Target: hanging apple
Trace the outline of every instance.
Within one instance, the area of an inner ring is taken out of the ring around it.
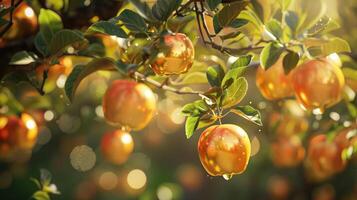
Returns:
[[[201,135],[198,142],[198,148],[200,160],[203,166],[208,173],[213,176],[222,176],[226,179],[230,178],[236,174],[240,174],[245,171],[249,161],[251,149],[251,146],[249,138],[247,134],[243,129],[236,125],[228,124],[218,125],[212,126],[206,129]]]

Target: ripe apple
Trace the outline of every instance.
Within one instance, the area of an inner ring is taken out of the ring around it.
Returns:
[[[181,74],[187,72],[191,67],[193,63],[194,59],[194,47],[191,41],[185,34],[179,33],[170,33],[161,37],[158,41],[154,43],[154,47],[156,55],[151,62],[151,66],[155,73],[162,75],[168,75]]]
[[[103,110],[105,118],[108,122],[114,125],[122,127],[129,128],[135,130],[140,130],[147,126],[153,117],[155,113],[156,109],[156,99],[154,94],[150,88],[144,84],[140,83],[130,80],[115,80],[112,84],[107,90],[104,96],[103,101]]]
[[[289,78],[289,76],[284,73],[282,59],[279,59],[276,63],[269,68],[270,69],[264,70],[261,66],[257,68],[256,79],[256,84],[259,89],[261,93],[266,99],[271,100],[275,100],[280,99],[294,95],[293,91]]]
[[[280,137],[275,141],[272,144],[272,150],[271,154],[273,162],[276,166],[281,167],[293,167],[298,165],[304,158],[305,154],[305,150],[301,143],[301,141],[299,137],[295,136],[290,136],[292,137]]]
[[[106,159],[114,164],[120,165],[126,161],[131,153],[132,153],[134,148],[134,144],[133,140],[131,136],[128,132],[121,130],[116,130],[116,131],[108,133],[107,133],[102,137],[101,144],[101,149],[102,153]]]
[[[200,160],[203,166],[208,173],[213,176],[224,176],[226,179],[231,177],[236,174],[240,174],[244,172],[248,164],[251,150],[251,146],[249,138],[247,134],[243,129],[236,125],[228,124],[222,125],[215,125],[208,128],[202,133],[199,139],[198,144],[198,149]]]
[[[34,11],[26,2],[22,2],[15,10],[13,14],[13,23],[11,27],[0,40],[1,46],[5,46],[7,41],[10,41],[19,39],[33,34],[37,31],[38,25],[37,17]],[[4,4],[6,6],[10,6],[10,1],[5,1]],[[9,15],[6,15],[5,18],[9,20]]]
[[[291,78],[292,84],[295,91],[295,95],[298,100],[302,106],[308,110],[312,110],[317,109],[322,112],[328,107],[332,106],[340,101],[345,81],[343,74],[340,68],[333,64],[329,61],[324,58],[322,59],[310,60],[301,65],[297,67],[292,71]]]
[[[327,178],[344,169],[346,165],[346,161],[343,160],[341,155],[342,151],[337,144],[333,141],[329,141],[325,134],[318,134],[311,139],[309,143],[306,164],[307,169],[310,174],[311,178],[315,180],[322,180]]]
[[[22,112],[21,116],[0,116],[0,158],[10,158],[18,151],[22,151],[31,150],[35,144],[37,139],[38,134],[38,130],[37,125],[34,119],[28,114]]]
[[[275,112],[270,115],[270,125],[274,130],[277,135],[282,136],[287,136],[298,135],[306,132],[308,129],[309,122],[308,121],[305,117],[291,115],[289,114],[283,114]]]

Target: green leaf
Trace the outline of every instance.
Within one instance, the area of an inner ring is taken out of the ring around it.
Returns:
[[[182,1],[183,0],[157,0],[157,1],[153,7],[152,10],[153,16],[158,20],[162,22],[167,20],[176,9],[181,5]]]
[[[23,51],[19,51],[21,52],[18,52],[12,57],[10,63],[8,64],[15,65],[27,65],[36,61],[37,56],[32,52]]]
[[[345,52],[343,53],[350,52],[351,52],[351,49],[347,41],[344,40],[340,38],[336,37],[331,39],[326,43],[325,43],[321,46],[322,52],[324,55],[328,55],[334,53],[340,53]]]
[[[129,0],[138,10],[140,15],[141,15],[146,19],[150,21],[154,21],[153,22],[157,21],[153,15],[151,9],[145,1],[139,0]]]
[[[350,146],[344,149],[343,150],[341,154],[342,160],[347,161],[351,159],[354,153],[356,153],[357,149],[353,149],[355,148],[352,146]]]
[[[105,46],[102,44],[96,43],[92,43],[94,44],[91,44],[86,48],[82,50],[78,51],[77,55],[79,56],[94,57],[104,57],[106,53],[105,50]]]
[[[9,89],[5,87],[1,86],[0,87],[0,107],[7,106],[8,108],[8,112],[6,113],[10,114],[12,113],[17,114],[23,112],[24,108],[24,106],[20,103]],[[23,76],[27,76],[23,73],[19,72],[14,72],[13,75],[19,76],[17,75],[22,74]],[[13,82],[18,83],[23,80],[16,80]],[[26,78],[28,77],[23,77]]]
[[[285,15],[285,21],[288,26],[293,33],[295,33],[297,29],[299,22],[299,18],[297,14],[298,13],[296,13],[292,11],[287,11]]]
[[[49,49],[50,53],[53,55],[62,53],[67,47],[72,46],[82,46],[88,43],[88,42],[83,36],[79,34],[75,31],[69,30],[60,30],[62,31],[58,31],[53,37],[50,44]]]
[[[131,31],[135,33],[143,33],[147,32],[147,26],[143,18],[138,14],[133,11],[126,9],[115,19],[122,21],[125,26]]]
[[[177,83],[175,84],[179,85],[183,85],[200,84],[206,84],[207,82],[207,78],[205,73],[201,72],[191,72],[186,74],[185,74],[183,78]]]
[[[249,10],[244,10],[240,13],[239,17],[240,19],[244,19],[247,20],[253,24],[256,29],[260,31],[262,25],[263,25],[261,21],[258,16],[257,16],[255,12],[254,13],[251,9]]]
[[[218,65],[217,66],[213,66],[208,68],[206,73],[207,79],[211,86],[220,86],[223,79],[225,75],[225,73],[222,67]]]
[[[344,67],[343,69],[342,67],[343,75],[344,73],[345,78],[357,81],[357,69],[355,69]]]
[[[34,44],[37,50],[45,57],[46,57],[50,54],[49,51],[48,47],[49,45],[45,40],[43,34],[41,32],[37,32],[39,33],[35,36],[34,43]]]
[[[221,0],[207,0],[207,3],[210,9],[213,10],[223,1]]]
[[[209,126],[213,124],[217,121],[217,117],[209,115],[204,115],[206,116],[201,117],[199,121],[199,123],[197,129],[199,129]]]
[[[239,28],[247,24],[249,21],[245,19],[235,19],[228,25],[231,27],[235,28]]]
[[[280,22],[274,19],[270,20],[267,24],[266,27],[270,33],[271,33],[277,38],[281,38],[283,33],[283,30],[281,26]]]
[[[33,199],[38,200],[50,200],[50,197],[48,193],[43,191],[38,191],[34,193],[32,197]]]
[[[100,21],[90,26],[86,32],[86,34],[91,34],[100,33],[115,36],[122,38],[127,38],[128,36],[124,31],[124,30],[115,24],[108,21]]]
[[[243,56],[239,56],[237,60],[232,64],[231,68],[233,69],[243,67],[249,66],[249,65],[251,62],[253,58],[253,56],[251,55],[245,55]]]
[[[38,16],[39,21],[40,31],[46,44],[49,45],[55,33],[62,29],[63,29],[63,24],[61,18],[58,14],[51,10],[47,9],[41,9],[40,11],[39,18]]]
[[[243,77],[241,77],[237,79],[224,91],[223,99],[221,100],[222,102],[222,106],[226,108],[235,106],[236,105],[241,102],[241,101],[245,96],[247,92],[248,88],[248,84],[247,80]]]
[[[261,66],[265,69],[267,69],[277,62],[284,49],[282,46],[276,43],[269,43],[268,45],[264,47],[261,53],[260,58]]]
[[[90,74],[100,70],[107,70],[115,68],[115,64],[113,63],[115,62],[110,59],[106,58],[99,58],[101,59],[96,59],[92,61],[86,65],[79,65],[74,68],[71,73],[68,77],[65,86],[65,90],[66,94],[70,100],[73,100],[74,95],[77,88],[81,81]]]
[[[239,67],[232,69],[227,72],[221,83],[221,87],[224,89],[225,89],[231,85],[234,81],[244,74],[247,68],[245,67]],[[227,83],[231,82],[230,83],[230,84]]]
[[[317,21],[321,18],[321,17],[325,15],[327,9],[326,2],[322,0],[315,0],[311,1],[301,1],[301,8],[303,12],[301,16],[302,16],[302,22],[299,26],[299,30],[302,31],[308,29],[318,22]]]
[[[231,24],[234,19],[239,15],[241,11],[245,9],[249,2],[247,1],[237,1],[239,2],[234,2],[226,5],[217,13],[219,25],[222,27],[229,26],[227,25]]]
[[[40,181],[42,185],[42,186],[46,186],[50,185],[52,179],[52,175],[51,174],[48,170],[44,169],[40,169]]]
[[[235,108],[230,110],[230,112],[232,112],[260,126],[264,125],[262,123],[261,116],[260,112],[251,106],[247,105],[248,106],[239,106]]]
[[[214,15],[213,20],[213,24],[215,33],[217,34],[223,29],[220,25],[218,20],[218,16],[216,15]]]
[[[270,9],[268,9],[269,5],[269,2],[264,1],[262,2],[259,0],[251,0],[251,2],[253,10],[256,14],[260,21],[264,22],[265,23],[266,18],[265,16],[269,13]],[[265,5],[266,4],[268,5]]]
[[[186,137],[187,139],[191,138],[191,137],[197,128],[198,126],[200,117],[199,116],[196,116],[192,117],[187,117],[185,125],[185,129]]]
[[[40,181],[34,178],[30,178],[31,181],[34,182],[37,188],[40,189],[42,188]]]
[[[285,74],[289,74],[290,71],[294,68],[295,68],[298,63],[300,58],[299,59],[299,54],[295,52],[291,51],[289,51],[285,56],[283,60],[283,65]]]
[[[357,117],[357,107],[352,103],[347,103],[347,108],[349,112],[349,113],[353,119],[356,119]]]
[[[319,19],[319,21],[310,28],[307,30],[307,34],[310,36],[316,35],[317,34],[321,32],[326,28],[327,28],[327,27],[331,20],[331,18],[327,16],[323,16],[323,17]]]
[[[198,100],[192,103],[189,103],[184,106],[183,107],[181,112],[186,116],[200,116],[205,113],[209,110],[209,108],[206,103],[202,100]]]

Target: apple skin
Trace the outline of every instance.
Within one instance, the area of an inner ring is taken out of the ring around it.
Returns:
[[[323,134],[320,134],[313,136],[309,143],[307,156],[306,163],[307,172],[308,172],[311,179],[317,181],[324,180],[329,177],[337,173],[342,171],[346,166],[346,161],[342,159],[342,150],[336,142],[332,141],[328,141],[328,138]]]
[[[340,68],[332,63],[326,59],[317,59],[308,61],[297,67],[291,72],[291,79],[295,94],[296,97],[299,102],[305,109],[310,110],[319,109],[321,113],[327,108],[339,102],[341,98],[341,96],[345,82],[344,76]]]
[[[36,33],[38,29],[38,22],[37,17],[34,11],[26,2],[22,2],[15,10],[13,14],[13,23],[10,29],[6,32],[2,38],[0,38],[0,47],[4,47],[10,41],[16,40],[32,35]],[[4,4],[6,6],[10,6],[10,1],[5,1]],[[9,19],[9,15],[6,15],[5,18]]]
[[[150,88],[144,84],[140,83],[130,80],[115,80],[107,90],[103,98],[103,110],[105,118],[109,123],[119,127],[129,128],[133,130],[140,130],[146,127],[153,117],[156,111],[156,98],[154,94]]]
[[[301,143],[301,141],[299,137],[295,136],[290,136],[292,137],[280,137],[275,141],[272,144],[272,152],[271,152],[273,162],[276,166],[281,167],[294,167],[301,163],[305,156],[305,150]]]
[[[269,68],[270,69],[264,70],[261,66],[257,68],[256,77],[256,84],[259,89],[261,93],[266,99],[271,100],[276,100],[292,96],[294,95],[294,92],[291,85],[289,75],[285,74],[283,66],[282,59],[279,59],[276,63]]]
[[[194,47],[191,41],[185,34],[179,33],[171,33],[165,35],[161,38],[155,43],[154,42],[155,50],[157,53],[155,57],[151,63],[151,67],[156,74],[161,75],[172,75],[186,73],[191,67],[193,63],[195,54]]]
[[[117,131],[110,132],[103,135],[101,142],[101,149],[102,153],[107,160],[112,163],[115,164],[119,165],[125,162],[133,151],[134,147],[134,143],[132,138],[131,136],[128,132],[121,130],[115,130]]]
[[[229,175],[240,174],[244,172],[248,164],[250,157],[251,150],[251,146],[249,138],[247,134],[243,129],[236,125],[228,124],[222,125],[215,125],[208,128],[202,133],[199,139],[198,144],[198,149],[200,160],[203,166],[208,173],[212,176],[220,176]]]
[[[26,113],[23,113],[19,116],[0,116],[0,157],[5,159],[10,158],[17,155],[18,152],[31,151],[36,143],[38,135],[38,128],[36,123],[32,116]]]

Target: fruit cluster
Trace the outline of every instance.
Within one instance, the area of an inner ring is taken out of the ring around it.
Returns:
[[[256,83],[263,96],[269,100],[275,100],[293,96],[294,94],[301,106],[310,111],[315,110],[320,113],[323,113],[325,109],[340,102],[345,82],[344,76],[340,68],[341,66],[338,56],[329,56],[325,58],[316,59],[307,61],[293,69],[290,73],[286,74],[284,71],[282,59],[280,59],[272,66],[269,69],[265,70],[260,66],[257,71]]]

